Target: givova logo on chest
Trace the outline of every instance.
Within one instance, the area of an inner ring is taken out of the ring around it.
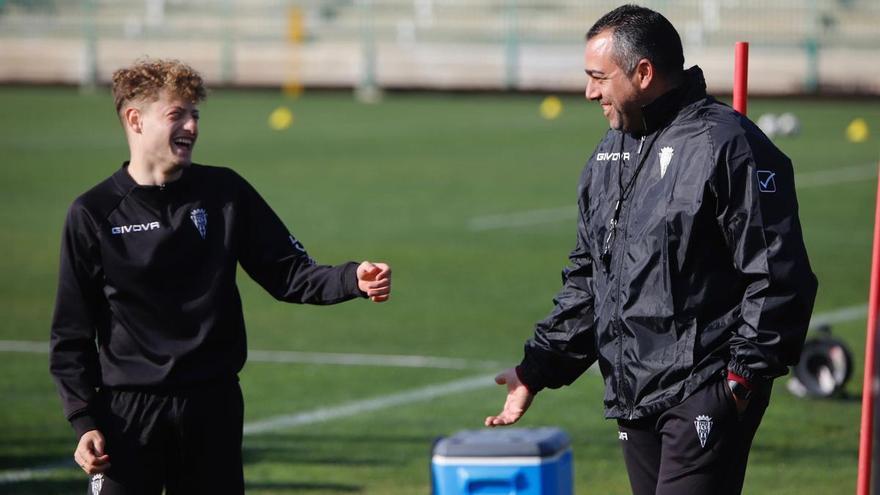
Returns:
[[[624,160],[630,160],[630,152],[599,152],[596,156],[596,161],[618,161],[622,158]]]
[[[160,223],[157,221],[147,223],[126,225],[120,226],[115,226],[111,227],[111,234],[116,235],[120,235],[137,232],[156,230],[160,228]]]

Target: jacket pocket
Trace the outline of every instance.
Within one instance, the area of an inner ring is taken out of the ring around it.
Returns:
[[[694,348],[697,330],[696,318],[692,317],[683,318],[675,317],[674,324],[675,334],[677,339],[676,350],[678,358],[674,363],[678,366],[690,370],[694,361]]]
[[[741,419],[742,415],[739,413],[736,400],[726,380],[723,376],[719,381],[720,392],[726,405],[727,411],[732,418]]]
[[[672,375],[685,374],[677,378],[683,379],[686,374],[690,372],[693,362],[693,352],[696,333],[696,320],[692,318],[681,319],[677,318],[669,318],[661,320],[647,319],[643,321],[632,317],[628,322],[633,334],[637,336],[633,346],[628,352],[632,352],[630,359],[634,367],[641,368],[649,374],[666,375]]]

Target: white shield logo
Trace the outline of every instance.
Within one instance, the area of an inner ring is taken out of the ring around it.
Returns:
[[[674,153],[673,147],[663,147],[659,153],[660,169],[660,175],[662,179],[665,175],[667,168],[671,161]]]
[[[191,210],[190,218],[196,227],[202,239],[206,239],[207,214],[205,210],[201,208]]]
[[[695,426],[702,448],[705,448],[706,443],[712,427],[712,417],[705,415],[701,415],[696,417],[694,422]]]
[[[103,475],[99,473],[93,476],[90,481],[92,495],[99,495],[102,489],[104,480]]]

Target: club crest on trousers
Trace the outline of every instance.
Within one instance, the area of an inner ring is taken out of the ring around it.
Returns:
[[[708,437],[711,431],[712,426],[713,422],[711,417],[706,415],[700,415],[695,418],[694,423],[698,436],[702,448],[705,448]]]
[[[99,495],[102,489],[103,485],[104,478],[102,473],[93,475],[90,481],[91,495]]]

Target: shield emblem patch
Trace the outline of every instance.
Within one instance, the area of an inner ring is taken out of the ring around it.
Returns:
[[[663,147],[659,153],[660,171],[660,175],[662,179],[664,177],[668,166],[673,158],[674,151],[672,147]]]
[[[193,223],[197,229],[202,239],[206,238],[207,219],[207,215],[206,211],[202,208],[198,208],[191,211],[190,217]]]

